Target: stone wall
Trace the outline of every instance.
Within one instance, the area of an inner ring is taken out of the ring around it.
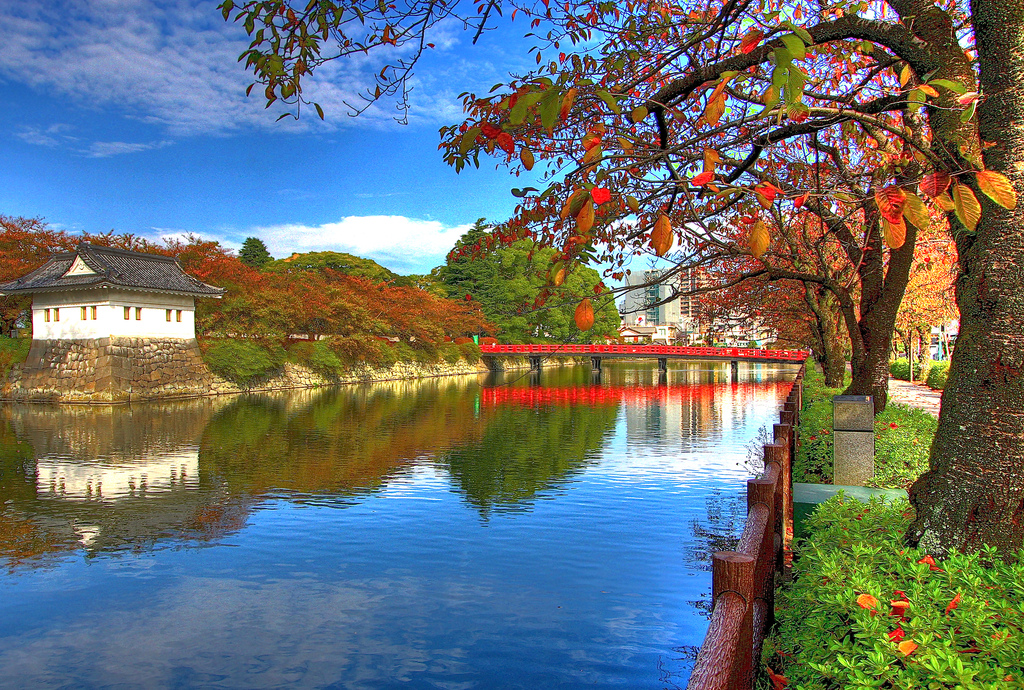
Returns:
[[[102,338],[77,340],[33,340],[27,360],[19,367],[15,367],[0,391],[0,396],[6,399],[66,402],[121,402],[170,397],[184,397],[208,394],[214,379],[203,361],[196,340],[187,339]]]
[[[13,368],[6,382],[0,383],[0,399],[26,401],[73,403],[110,403],[330,386],[342,384],[484,373],[489,371],[483,363],[471,364],[461,360],[453,364],[443,361],[431,364],[401,362],[386,368],[357,365],[338,376],[325,377],[303,366],[289,362],[273,375],[243,388],[210,372],[202,358],[196,340],[179,339],[105,338],[86,340],[34,340],[26,362]]]

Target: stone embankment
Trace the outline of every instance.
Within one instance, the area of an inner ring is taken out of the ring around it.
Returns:
[[[296,363],[287,362],[276,374],[247,386],[240,386],[211,372],[203,360],[196,340],[169,339],[105,338],[103,339],[34,341],[26,362],[13,368],[6,381],[0,382],[0,400],[11,400],[68,403],[113,403],[321,387],[344,384],[485,373],[492,370],[529,368],[528,361],[514,358],[488,358],[477,363],[440,361],[436,363],[400,362],[390,367],[354,366],[338,376],[324,376]],[[559,359],[544,363],[555,367],[564,363]]]

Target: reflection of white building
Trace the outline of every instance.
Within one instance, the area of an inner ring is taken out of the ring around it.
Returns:
[[[60,455],[39,457],[36,462],[36,481],[37,493],[40,497],[85,500],[114,500],[120,498],[154,496],[170,490],[198,488],[199,468],[199,448],[195,447],[154,455],[129,462],[99,459],[89,462]]]

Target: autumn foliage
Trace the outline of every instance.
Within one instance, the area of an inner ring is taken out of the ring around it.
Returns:
[[[282,342],[330,337],[377,343],[403,343],[415,350],[434,354],[439,346],[451,338],[491,330],[476,304],[446,299],[411,286],[400,286],[347,275],[331,269],[285,273],[261,272],[239,260],[233,253],[216,242],[194,237],[157,243],[127,234],[73,235],[51,228],[39,219],[0,217],[0,280],[12,280],[43,264],[53,252],[71,249],[81,241],[174,256],[185,271],[203,281],[228,290],[222,300],[202,299],[197,302],[197,336],[208,338],[230,337]],[[0,312],[5,330],[9,330],[30,304],[27,298],[0,298]]]

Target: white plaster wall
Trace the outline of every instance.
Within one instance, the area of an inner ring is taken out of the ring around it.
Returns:
[[[119,290],[103,289],[56,293],[43,293],[33,296],[32,321],[34,339],[84,339],[114,337],[150,337],[190,339],[195,337],[195,316],[194,299],[187,296]],[[129,320],[124,319],[124,306],[131,307]],[[87,307],[86,320],[81,319],[81,306]],[[97,319],[92,319],[91,306],[97,306]],[[53,320],[53,308],[59,309],[59,320]],[[50,321],[46,322],[44,309],[51,309]],[[141,319],[136,319],[135,307],[141,307]],[[182,310],[182,321],[177,322],[176,310]],[[170,323],[166,318],[166,309],[172,310]]]

